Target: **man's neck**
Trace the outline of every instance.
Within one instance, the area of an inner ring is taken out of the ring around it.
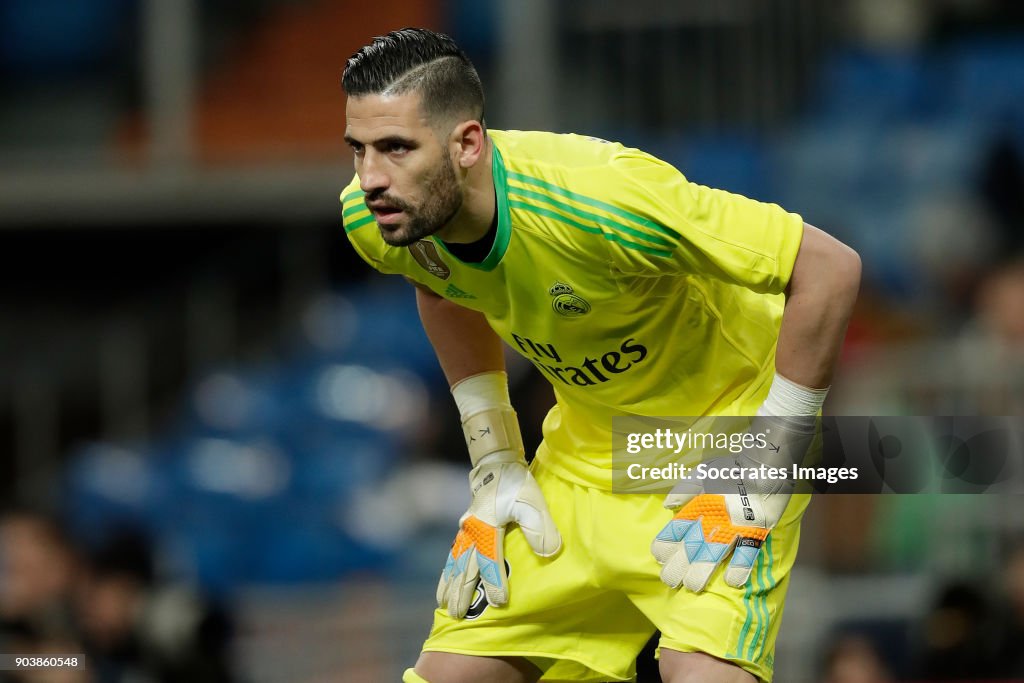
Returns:
[[[447,226],[437,233],[438,237],[446,243],[471,243],[476,242],[486,236],[494,219],[497,210],[492,167],[493,144],[488,136],[486,144],[487,149],[478,162],[468,169],[462,206]]]

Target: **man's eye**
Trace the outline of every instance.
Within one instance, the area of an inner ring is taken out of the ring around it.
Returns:
[[[387,147],[388,153],[404,153],[409,150],[408,146],[404,144],[395,142],[397,143],[389,143]]]

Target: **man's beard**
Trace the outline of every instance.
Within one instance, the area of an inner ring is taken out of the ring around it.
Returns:
[[[426,184],[424,202],[418,209],[400,201],[388,199],[406,214],[408,222],[394,230],[387,230],[382,226],[378,226],[385,242],[392,246],[402,247],[410,245],[437,232],[448,224],[461,208],[463,199],[451,159],[446,155],[442,155],[442,161],[435,176]]]

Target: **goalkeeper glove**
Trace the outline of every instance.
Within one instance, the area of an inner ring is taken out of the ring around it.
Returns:
[[[726,486],[729,490],[724,493],[706,493],[702,482],[680,481],[667,496],[663,506],[677,512],[652,542],[651,552],[662,566],[661,580],[673,589],[682,584],[692,592],[703,592],[717,567],[732,554],[723,576],[727,585],[743,588],[749,579],[762,545],[771,531],[779,522],[789,502],[795,483],[790,479],[743,477],[716,482],[716,486]],[[789,472],[792,464],[802,461],[815,435],[816,416],[827,390],[811,390],[792,384],[777,375],[771,391],[783,382],[783,399],[790,399],[786,392],[806,392],[809,405],[802,404],[794,408],[792,400],[784,400],[782,409],[789,415],[813,410],[810,415],[800,414],[794,417],[779,417],[773,410],[779,410],[777,398],[770,394],[751,426],[750,433],[766,435],[766,448],[749,449],[737,456],[717,459],[708,463],[708,469],[776,467]]]
[[[561,539],[538,485],[527,467],[516,415],[507,398],[507,387],[504,373],[488,373],[472,377],[455,385],[453,391],[463,416],[463,427],[474,466],[469,475],[472,497],[470,507],[460,520],[460,529],[453,544],[437,588],[437,604],[454,618],[464,617],[472,601],[478,580],[483,586],[487,602],[495,607],[506,604],[509,598],[508,581],[504,562],[503,545],[506,527],[513,522],[518,524],[533,551],[543,557],[553,556],[561,548]]]

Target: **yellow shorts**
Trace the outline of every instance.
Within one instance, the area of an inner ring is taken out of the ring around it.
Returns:
[[[650,552],[649,544],[673,514],[662,507],[663,495],[616,494],[571,483],[552,473],[535,461],[532,468],[563,539],[563,548],[553,559],[536,557],[517,528],[510,529],[505,538],[505,556],[509,573],[510,602],[499,609],[487,605],[480,588],[466,619],[454,620],[441,610],[435,610],[433,628],[422,650],[486,656],[523,656],[535,662],[545,671],[542,681],[629,681],[634,676],[636,656],[656,629],[662,633],[658,646],[685,652],[698,651],[729,660],[766,682],[772,678],[775,641],[782,615],[784,597],[797,550],[800,516],[807,503],[806,496],[795,497],[783,521],[767,539],[745,590],[726,586],[719,570],[701,595],[668,587],[659,580],[660,567]]]

